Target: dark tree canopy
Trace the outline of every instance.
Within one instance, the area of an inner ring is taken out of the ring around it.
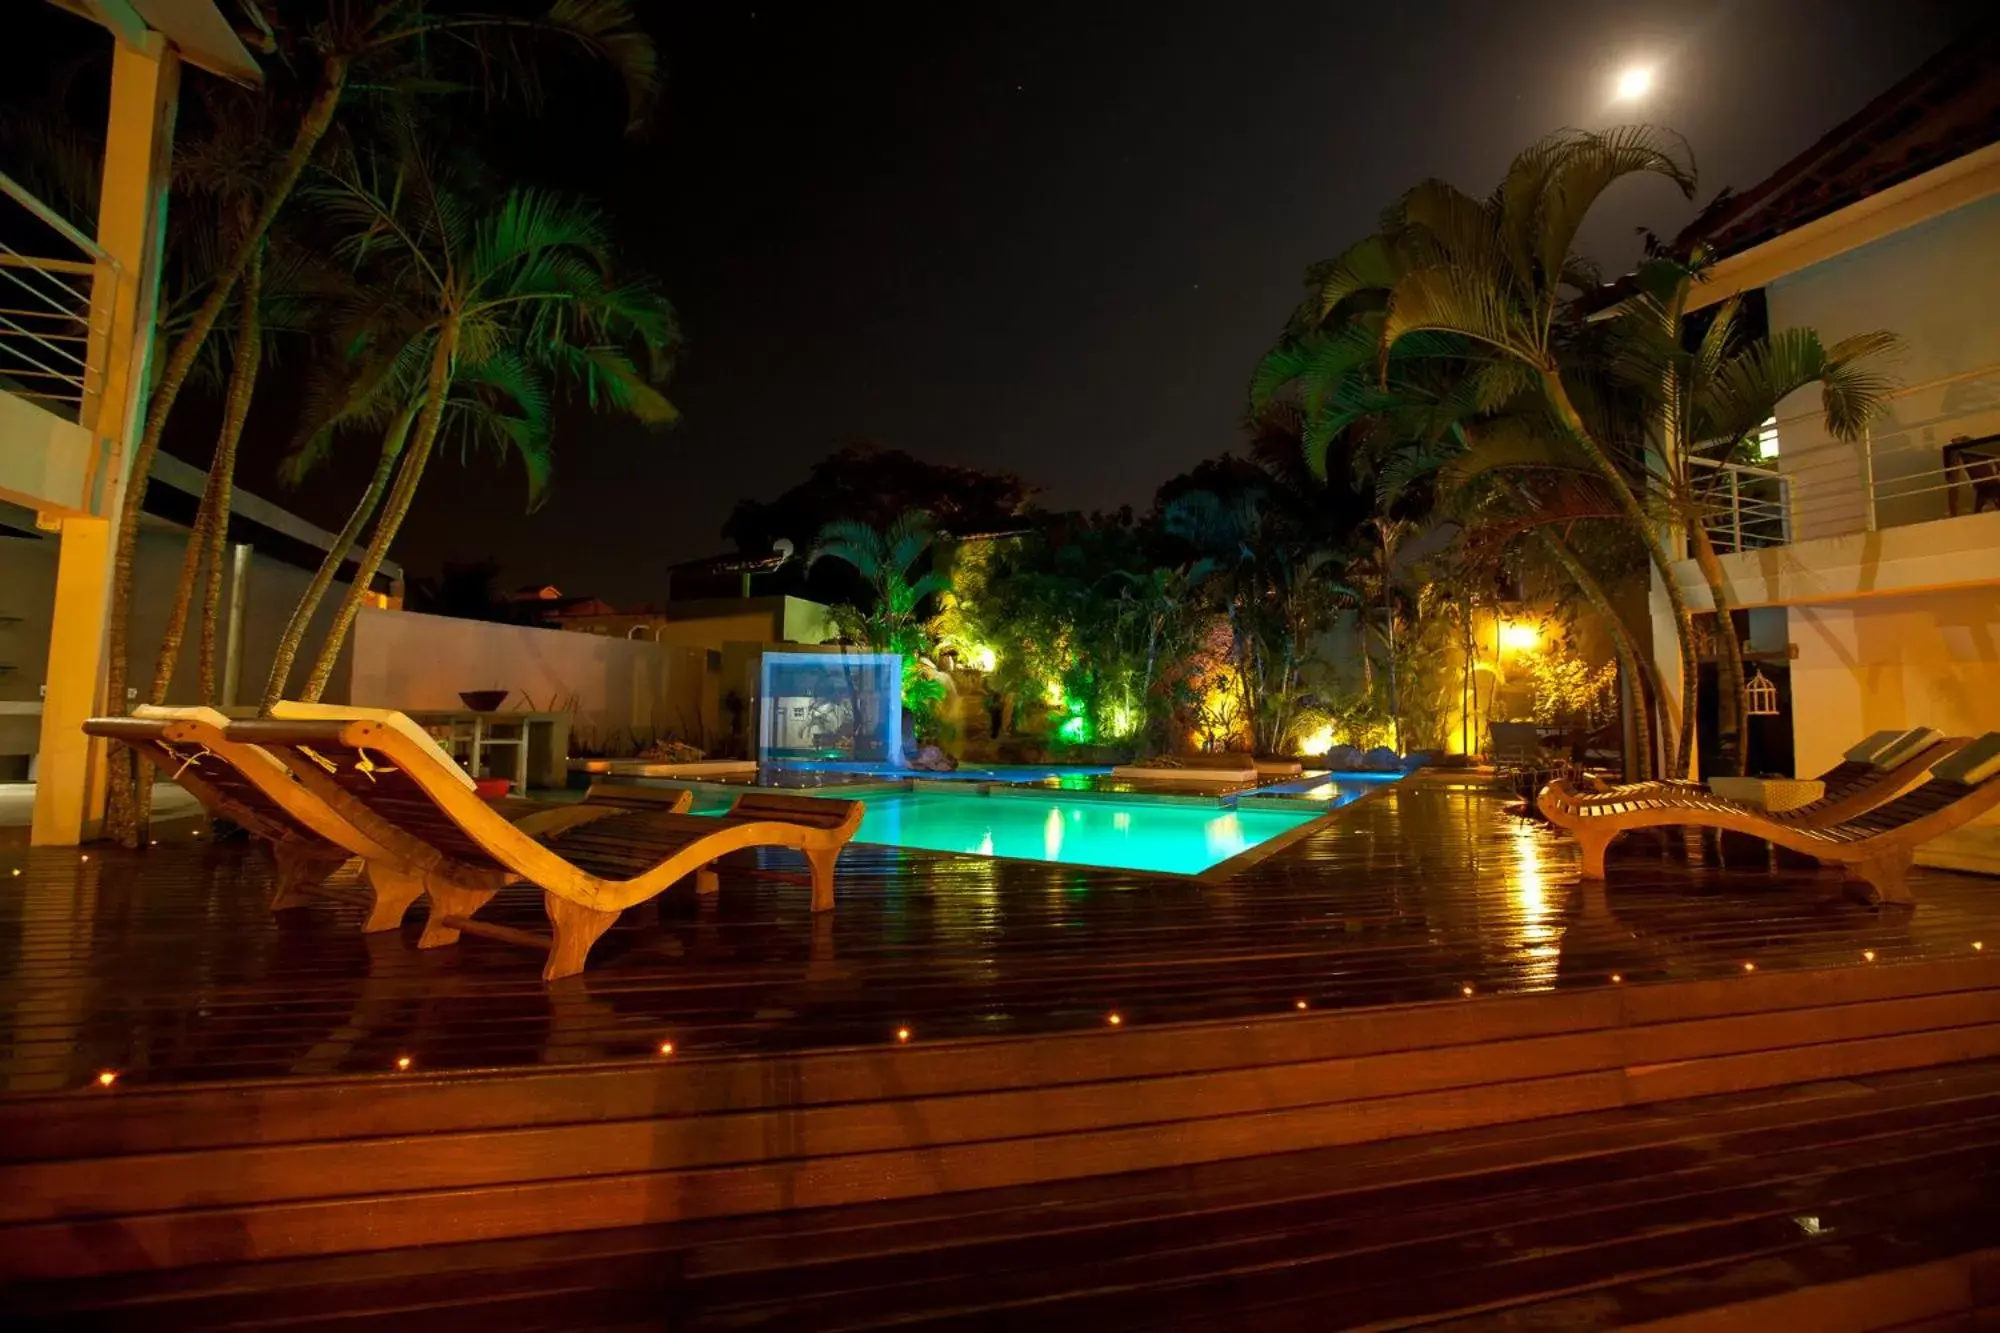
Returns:
[[[802,554],[828,522],[853,519],[883,529],[904,511],[921,510],[931,515],[940,532],[954,536],[995,532],[1015,527],[1035,489],[1014,474],[928,462],[871,441],[850,441],[813,466],[806,479],[769,502],[739,501],[721,531],[746,556],[769,555],[774,541],[788,538]]]

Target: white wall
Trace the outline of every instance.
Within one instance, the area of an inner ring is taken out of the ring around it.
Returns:
[[[1903,386],[1911,388],[2000,365],[2000,195],[1983,200],[1771,282],[1766,289],[1771,329],[1812,326],[1828,341],[1884,328],[1902,338],[1906,347],[1890,368]],[[1941,447],[1957,436],[1977,437],[2000,432],[2000,368],[1949,384],[1900,396],[1872,431],[1878,492],[1933,485],[1932,481],[1897,483],[1900,478],[1942,467]],[[1862,462],[1859,447],[1831,441],[1820,422],[1820,391],[1814,387],[1791,397],[1780,407],[1781,466],[1793,482],[1794,540],[1861,531],[1863,526]],[[1943,492],[1883,500],[1877,526],[1889,527],[1946,516]]]
[[[515,692],[502,708],[511,710],[527,703],[539,710],[576,696],[574,731],[580,741],[592,742],[637,731],[642,739],[678,729],[669,694],[670,649],[654,642],[433,616],[411,612],[363,609],[354,627],[351,669],[346,678],[346,701],[359,706],[423,709],[463,708],[459,692],[501,687]]]
[[[2000,729],[2000,599],[1993,588],[1974,588],[1789,608],[1790,637],[1799,649],[1791,671],[1797,773],[1810,776],[1831,767],[1853,740],[1876,730],[1928,725],[1948,735],[1975,736]]]

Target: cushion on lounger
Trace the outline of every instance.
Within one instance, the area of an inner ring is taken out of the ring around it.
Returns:
[[[219,730],[227,727],[231,719],[215,708],[200,705],[180,706],[142,704],[131,710],[134,718],[163,721],[192,721],[204,723]],[[282,769],[283,764],[260,748],[251,747],[260,760]]]
[[[1848,761],[1881,765],[1882,754],[1911,733],[1907,730],[1891,729],[1873,733],[1845,751],[1843,758]]]
[[[1889,769],[1908,760],[1942,739],[1941,733],[1930,727],[1920,727],[1909,731],[1888,746],[1871,761],[1878,768]]]
[[[1989,732],[1973,741],[1932,770],[1933,777],[1970,785],[1978,785],[2000,775],[2000,732]]]
[[[320,720],[369,720],[385,724],[429,754],[464,787],[472,790],[476,785],[472,776],[449,755],[423,727],[398,710],[282,701],[272,708],[273,717],[299,721]]]

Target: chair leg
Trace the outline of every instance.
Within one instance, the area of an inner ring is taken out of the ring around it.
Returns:
[[[1575,832],[1582,854],[1581,877],[1586,880],[1602,881],[1606,879],[1605,865],[1608,848],[1620,834],[1621,830],[1602,831],[1591,829],[1585,829]]]
[[[409,908],[426,890],[423,875],[388,866],[378,861],[370,861],[366,869],[366,878],[374,894],[374,901],[363,927],[364,933],[399,929]]]
[[[1914,861],[1914,847],[1901,846],[1887,849],[1865,861],[1844,866],[1844,878],[1851,884],[1867,885],[1873,902],[1907,904],[1913,901],[1907,882],[1908,872]]]
[[[713,895],[719,892],[719,875],[712,862],[699,868],[694,875],[695,893],[702,896]]]
[[[816,913],[833,911],[835,906],[834,880],[837,861],[841,848],[808,849],[805,854],[810,867],[812,883],[812,910]]]
[[[496,895],[499,886],[483,887],[458,883],[433,875],[424,877],[429,906],[423,933],[417,947],[426,949],[451,945],[460,938],[460,930],[445,924],[445,918],[470,918]]]
[[[345,858],[334,858],[295,844],[279,842],[270,845],[276,869],[270,907],[273,912],[306,905],[309,891],[320,885],[345,862]]]
[[[618,914],[586,907],[552,893],[544,891],[545,910],[551,923],[554,937],[543,973],[543,981],[552,981],[577,974],[583,970],[588,953],[600,937],[618,918]]]

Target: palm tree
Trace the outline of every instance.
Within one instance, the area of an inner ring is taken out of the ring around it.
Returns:
[[[330,455],[333,438],[344,426],[366,426],[380,431],[379,451],[372,475],[342,529],[327,550],[282,633],[259,706],[266,716],[282,697],[306,633],[328,589],[381,505],[423,404],[424,380],[406,375],[342,381],[337,373],[315,376],[317,392],[308,389],[307,403],[323,402],[327,383],[342,383],[348,394],[328,416],[308,415],[321,423],[287,458],[280,471],[281,480],[296,486],[315,473]],[[528,482],[527,507],[531,513],[544,502],[552,469],[552,426],[545,402],[510,399],[505,378],[488,376],[488,363],[462,363],[439,429],[439,440],[448,446],[456,441],[462,456],[483,445],[520,460]]]
[[[1811,384],[1821,386],[1825,427],[1836,439],[1858,440],[1885,402],[1893,381],[1867,364],[1898,346],[1894,334],[1880,331],[1856,335],[1828,347],[1812,328],[1789,328],[1759,339],[1744,336],[1739,299],[1732,298],[1718,305],[1702,335],[1690,346],[1683,336],[1689,295],[1706,257],[1698,253],[1689,265],[1658,256],[1640,268],[1639,294],[1622,305],[1616,324],[1615,367],[1644,397],[1649,440],[1648,459],[1654,487],[1687,539],[1715,607],[1718,676],[1719,772],[1732,774],[1741,766],[1744,674],[1741,644],[1734,629],[1729,581],[1709,532],[1713,480],[1722,464],[1750,459],[1758,433],[1787,396]]]
[[[517,447],[530,442],[547,417],[552,385],[577,389],[590,408],[624,411],[651,425],[670,425],[678,413],[653,385],[666,376],[679,333],[670,304],[644,284],[618,281],[612,270],[608,229],[597,211],[537,190],[512,189],[490,211],[477,212],[440,180],[420,154],[407,151],[393,170],[347,169],[311,192],[324,217],[343,233],[338,253],[371,280],[361,284],[341,326],[376,329],[382,336],[386,365],[424,365],[420,407],[368,545],[300,694],[305,701],[317,700],[377,571],[406,516],[455,400],[470,391],[495,395],[526,409],[505,431]],[[647,362],[641,369],[628,349],[636,349]]]
[[[928,512],[907,509],[881,531],[859,520],[836,520],[823,526],[807,559],[807,568],[828,557],[849,565],[870,588],[871,605],[854,609],[854,618],[873,650],[900,653],[907,660],[921,653],[925,646],[919,611],[926,600],[951,590],[948,576],[934,569],[918,575],[917,568],[940,537]]]
[[[219,264],[164,357],[153,385],[141,436],[129,466],[113,559],[113,587],[107,627],[108,700],[115,711],[125,698],[130,612],[138,520],[149,474],[169,416],[207,340],[336,119],[345,97],[357,86],[400,94],[457,87],[449,66],[460,65],[488,87],[536,90],[537,82],[529,48],[553,41],[584,50],[619,72],[634,124],[643,119],[656,89],[657,57],[652,41],[636,23],[630,0],[554,0],[540,17],[438,11],[434,0],[323,0],[314,22],[280,30],[269,45],[284,55],[279,67],[317,68],[316,77],[297,114],[287,147],[261,178],[256,209]],[[107,826],[124,843],[135,846],[139,834],[132,755],[120,746],[112,755]]]
[[[1691,618],[1660,529],[1640,496],[1645,471],[1635,451],[1591,428],[1573,396],[1579,387],[1563,357],[1575,327],[1574,296],[1599,286],[1595,271],[1574,252],[1575,239],[1594,203],[1611,184],[1633,174],[1658,174],[1691,198],[1696,184],[1682,145],[1645,126],[1598,133],[1565,130],[1517,156],[1497,191],[1482,201],[1437,180],[1422,182],[1405,195],[1380,232],[1312,272],[1316,292],[1296,323],[1295,337],[1260,369],[1256,390],[1269,392],[1294,379],[1309,385],[1307,450],[1320,449],[1357,417],[1378,410],[1364,369],[1372,364],[1379,387],[1400,362],[1449,357],[1471,366],[1453,392],[1476,407],[1497,408],[1529,389],[1537,394],[1558,430],[1593,469],[1659,572],[1681,646],[1681,726],[1672,771],[1684,776],[1691,760],[1696,675]]]

